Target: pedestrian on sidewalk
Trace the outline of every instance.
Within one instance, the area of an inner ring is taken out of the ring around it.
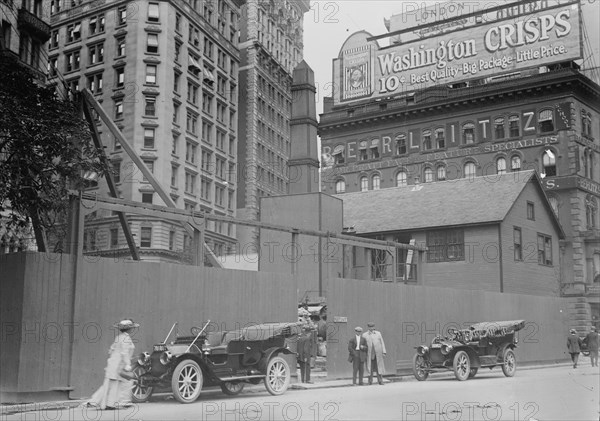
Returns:
[[[599,337],[597,332],[595,326],[592,326],[590,331],[583,340],[587,346],[587,351],[588,349],[592,367],[598,367],[599,340]]]
[[[92,396],[89,401],[84,403],[85,406],[97,406],[101,409],[114,409],[131,405],[131,398],[133,386],[131,359],[133,355],[135,347],[130,334],[133,329],[139,327],[139,324],[130,319],[125,319],[114,325],[120,332],[116,337],[109,349],[109,356],[105,370],[105,375],[103,384]]]
[[[573,368],[577,368],[578,360],[580,352],[581,352],[580,348],[580,344],[581,340],[577,334],[576,329],[570,329],[570,334],[567,339],[567,344],[568,352],[570,353],[573,364]]]
[[[362,335],[366,339],[368,348],[366,364],[369,375],[368,380],[370,386],[374,380],[372,378],[375,371],[377,375],[378,384],[383,385],[382,375],[385,374],[384,357],[386,354],[386,348],[381,333],[375,329],[375,323],[369,322],[367,326],[369,330]]]
[[[355,334],[349,341],[348,347],[349,355],[349,360],[353,365],[353,385],[356,385],[357,381],[357,374],[358,376],[358,384],[363,386],[364,368],[364,363],[367,358],[367,341],[362,335],[363,329],[358,325],[355,329]]]
[[[304,324],[302,332],[298,340],[297,349],[297,360],[300,368],[301,376],[301,383],[312,383],[310,378],[312,361],[316,356],[317,351],[316,336],[316,332],[310,325]]]

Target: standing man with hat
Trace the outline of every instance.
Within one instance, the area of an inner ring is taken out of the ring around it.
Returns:
[[[383,358],[386,354],[386,348],[381,333],[375,329],[375,323],[371,322],[367,323],[368,331],[362,335],[366,339],[368,347],[367,356],[367,370],[369,374],[368,382],[371,386],[372,382],[373,371],[377,372],[377,379],[379,384],[383,386],[383,381],[382,376],[385,372],[384,360]]]
[[[581,352],[580,347],[580,340],[575,329],[570,329],[570,334],[567,339],[567,344],[568,352],[570,353],[573,364],[573,368],[577,368],[578,360],[580,352]]]
[[[584,339],[585,344],[586,343],[590,358],[592,367],[598,367],[599,338],[598,334],[596,330],[595,326],[592,326],[589,332]]]
[[[355,334],[349,341],[348,347],[349,355],[349,362],[353,363],[353,385],[356,385],[357,375],[358,374],[359,385],[363,385],[364,367],[364,363],[367,358],[367,341],[362,335],[363,329],[358,325],[355,329]]]
[[[301,383],[312,383],[310,379],[311,367],[311,360],[315,357],[317,352],[316,331],[310,324],[304,324],[302,328],[303,331],[298,339],[297,348],[297,360],[300,368],[301,376]]]

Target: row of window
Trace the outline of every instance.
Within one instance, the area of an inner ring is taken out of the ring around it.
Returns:
[[[437,181],[443,181],[447,180],[447,164],[440,164],[435,168],[428,166],[423,169],[422,179],[427,183]],[[556,176],[556,155],[549,149],[542,154],[542,173],[546,176]],[[381,183],[381,175],[377,173],[369,177],[366,175],[359,175],[359,179],[360,191],[375,190],[379,190]],[[469,161],[464,164],[462,170],[462,178],[471,178],[477,176],[477,163]],[[408,185],[408,171],[401,170],[396,173],[395,182],[395,187],[403,187]],[[496,174],[503,174],[507,172],[507,160],[503,157],[498,157],[495,162],[495,170]],[[510,168],[512,172],[521,171],[521,159],[520,155],[513,155],[510,159]],[[335,184],[335,193],[343,193],[346,191],[346,183],[345,179],[340,177]]]

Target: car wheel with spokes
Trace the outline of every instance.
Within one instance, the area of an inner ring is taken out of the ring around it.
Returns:
[[[423,356],[416,353],[413,358],[413,373],[415,377],[419,381],[425,381],[428,377],[429,373],[426,370],[427,365]]]
[[[464,381],[468,379],[470,371],[470,362],[468,354],[464,351],[461,350],[456,353],[454,357],[453,364],[454,373],[456,378],[460,381]]]
[[[192,403],[199,397],[203,382],[203,376],[202,371],[198,363],[189,359],[180,362],[176,367],[173,373],[171,382],[172,390],[175,399],[182,403]]]
[[[153,392],[153,387],[149,386],[142,386],[140,383],[140,377],[146,373],[146,369],[138,364],[134,364],[132,371],[134,377],[133,381],[132,398],[132,402],[136,403],[140,403],[145,402],[149,400]]]
[[[244,389],[245,383],[241,382],[223,382],[220,386],[222,391],[226,394],[229,395],[236,395],[238,394]]]
[[[510,349],[505,349],[503,356],[503,360],[502,371],[506,377],[512,377],[515,375],[517,367],[515,353]]]
[[[273,395],[280,395],[286,392],[287,388],[289,387],[291,375],[290,369],[288,364],[281,356],[275,356],[268,361],[266,372],[266,376],[264,380],[267,391]]]

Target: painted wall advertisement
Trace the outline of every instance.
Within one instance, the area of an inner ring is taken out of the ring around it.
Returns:
[[[572,2],[519,16],[482,24],[432,37],[379,49],[376,43],[371,42],[364,46],[355,45],[342,51],[335,67],[336,79],[340,84],[335,96],[336,103],[344,103],[361,99],[393,96],[438,85],[445,85],[476,78],[488,77],[558,62],[580,59],[582,54],[580,19],[581,8],[579,2]]]

